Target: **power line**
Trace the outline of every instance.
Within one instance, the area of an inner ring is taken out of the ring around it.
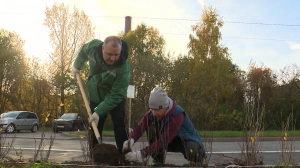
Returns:
[[[260,40],[275,41],[287,41],[296,42],[300,42],[300,40],[295,40],[281,39],[268,39],[256,38],[242,37],[223,37],[226,38],[234,38],[239,39],[254,40]]]
[[[222,38],[231,38],[238,39],[253,40],[259,40],[274,41],[287,41],[296,42],[300,42],[300,40],[296,40],[284,39],[266,39],[260,38],[244,37],[234,37],[226,36],[222,36]],[[163,35],[182,35],[187,36],[191,34],[186,34],[170,33],[160,33]],[[209,36],[212,37],[214,36]]]
[[[299,27],[300,25],[296,25],[284,24],[280,24],[266,23],[254,23],[240,22],[234,22],[224,21],[225,23],[240,24],[254,24],[259,25],[274,26],[288,26],[295,27]]]
[[[124,16],[87,16],[90,17],[102,17],[113,18],[117,18],[124,19],[126,17]]]
[[[251,24],[256,25],[275,26],[285,26],[296,27],[300,27],[300,25],[284,24],[263,23],[253,23],[243,22],[239,22],[221,21],[225,23],[238,24]],[[255,40],[259,40],[278,41],[284,41],[299,42],[300,40],[279,39],[266,39],[258,38],[240,37],[221,37],[224,38],[233,38],[238,39]],[[131,17],[133,18],[138,19],[142,19],[161,20],[165,20],[182,21],[200,21],[202,20],[184,19],[165,18],[160,18],[142,17]],[[4,12],[0,12],[1,15],[1,13],[6,14],[14,14],[25,15],[23,14],[32,15],[40,15],[42,14],[30,13],[14,13]],[[122,19],[126,17],[120,16],[87,16],[90,17],[101,17],[114,18],[118,18]],[[160,33],[163,35],[188,35],[190,34],[166,33]]]
[[[219,21],[219,22],[235,24],[249,24],[258,25],[275,26],[287,26],[300,27],[300,25],[287,24],[283,24],[279,23],[280,24],[268,23],[259,23],[243,22],[239,22],[223,21]],[[173,21],[171,20],[178,21],[201,21],[203,20],[195,19],[197,20],[193,19],[186,19],[170,18],[159,18],[143,17],[131,17],[137,19],[141,19],[158,20],[169,20]],[[125,17],[117,16],[88,16],[91,17],[106,17],[119,18],[123,18]]]
[[[296,27],[300,27],[300,25],[298,24],[291,24],[273,23],[262,23],[248,22],[244,22],[226,21],[218,21],[220,22],[232,24],[240,24],[257,25],[274,26],[279,26]],[[133,17],[131,18],[140,19],[157,20],[162,20],[179,21],[186,21],[199,22],[203,20],[198,19],[188,19],[170,18],[164,18],[140,17]],[[0,13],[5,14],[9,14],[28,15],[41,15],[43,14],[25,13],[20,13],[4,12],[0,12]],[[122,19],[126,17],[124,16],[87,16],[90,17],[96,17],[113,18],[118,18]]]
[[[242,22],[238,22],[222,21],[218,21],[221,22],[225,23],[240,24],[250,24],[259,25],[274,26],[289,26],[300,27],[300,25],[285,24],[281,24],[267,23],[254,23]],[[133,17],[131,18],[142,19],[149,19],[164,20],[168,20],[183,21],[201,21],[201,20],[185,19],[180,19],[164,18],[155,18],[139,17]]]

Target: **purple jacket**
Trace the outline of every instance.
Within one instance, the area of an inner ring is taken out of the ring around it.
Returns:
[[[145,155],[149,155],[158,151],[163,148],[163,143],[165,143],[164,146],[168,146],[168,145],[173,139],[177,134],[179,131],[184,119],[184,113],[180,113],[176,115],[170,116],[174,113],[176,106],[175,101],[169,98],[171,107],[168,109],[165,116],[162,120],[162,122],[164,118],[171,116],[167,126],[163,127],[162,134],[160,138],[156,141],[143,149]],[[148,128],[148,126],[154,121],[150,121],[149,118],[151,111],[148,111],[143,117],[141,121],[139,122],[137,127],[135,128],[131,134],[131,138],[135,140],[133,141],[136,142],[143,134]],[[163,138],[163,142],[162,140],[161,138]]]

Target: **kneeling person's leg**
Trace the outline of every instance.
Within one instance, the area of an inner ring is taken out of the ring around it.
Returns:
[[[197,142],[193,141],[187,141],[186,144],[186,159],[190,161],[196,162],[197,163],[201,163],[203,160],[203,149]]]
[[[184,156],[184,158],[190,161],[197,162],[202,162],[203,160],[203,150],[197,142],[193,141],[182,140],[181,138],[177,137],[175,137],[168,146],[168,152],[181,152]]]

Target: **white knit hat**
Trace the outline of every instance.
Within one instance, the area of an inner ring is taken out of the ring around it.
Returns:
[[[169,101],[168,97],[167,92],[160,87],[155,87],[157,88],[154,88],[151,92],[149,100],[149,107],[152,109],[161,109],[169,106]]]

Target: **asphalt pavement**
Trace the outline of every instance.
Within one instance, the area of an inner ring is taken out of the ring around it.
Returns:
[[[210,166],[218,166],[223,165],[234,164],[234,160],[238,159],[242,159],[245,155],[241,155],[241,149],[245,147],[245,139],[241,137],[215,137],[213,138],[202,138],[203,143],[204,142],[207,155],[206,163]],[[294,159],[296,164],[300,164],[300,160],[297,158],[300,158],[300,137],[290,137],[284,142],[281,137],[261,137],[258,139],[256,139],[257,146],[260,152],[258,155],[263,161],[263,165],[273,165],[277,164],[278,160],[283,156],[288,157],[289,154],[294,154]],[[185,158],[184,160],[183,154],[179,153],[168,152],[166,156],[166,164],[174,164],[179,166],[186,165],[189,163]],[[134,144],[133,150],[140,150],[148,145],[146,137],[142,137]],[[103,137],[104,143],[108,143],[115,144],[115,140],[114,137]],[[62,136],[69,136],[71,135],[67,132],[63,133],[62,132]],[[150,156],[149,163],[150,164],[153,162]],[[250,139],[248,145],[251,145],[251,141]],[[282,148],[284,150],[282,153]]]
[[[82,149],[84,145],[87,145],[85,138],[81,139],[78,135],[73,135],[68,132],[58,133],[46,132],[45,137],[45,145],[40,157],[45,157],[46,153],[49,148],[49,144],[48,143],[51,136],[56,135],[48,161],[58,163],[84,161],[87,159]],[[230,138],[202,138],[208,156],[207,161],[209,166],[213,166],[225,164],[233,164],[234,158],[241,158],[241,149],[244,143],[243,138],[239,137],[232,137]],[[287,141],[282,141],[280,137],[264,137],[261,139],[256,141],[259,145],[259,149],[264,165],[274,165],[279,159],[280,155],[294,154],[294,159],[297,164],[300,164],[300,142],[300,137],[295,137],[292,140],[290,136]],[[20,132],[15,134],[3,134],[1,135],[12,139],[16,137],[14,141],[14,148],[11,152],[12,157],[16,158],[20,157],[24,160],[32,160],[35,153],[41,140],[41,133]],[[168,152],[166,156],[166,163],[180,166],[188,164],[181,153],[176,153]],[[148,145],[146,138],[139,138],[139,141],[134,144],[133,150],[140,150]],[[103,143],[115,144],[115,140],[114,137],[103,137]],[[295,147],[291,150],[287,150],[281,153],[281,149],[283,149],[282,142],[285,142],[286,148]],[[149,160],[149,166],[152,162],[151,158]],[[23,154],[18,155],[19,151]],[[4,149],[3,145],[0,149]]]

